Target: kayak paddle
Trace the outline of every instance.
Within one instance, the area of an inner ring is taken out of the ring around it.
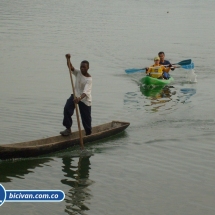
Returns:
[[[194,63],[192,63],[188,65],[183,65],[179,67],[180,69],[180,67],[184,69],[194,69]]]
[[[132,69],[127,69],[124,71],[128,74],[138,72],[144,72],[147,70],[144,68],[140,69],[134,68],[130,68]]]
[[[177,63],[171,64],[174,65],[180,65],[182,68],[187,69],[189,69],[185,67],[188,65],[191,65],[192,61],[191,59],[186,59],[188,60],[184,60]],[[147,70],[144,68],[138,68],[140,69],[136,68],[130,68],[132,69],[127,69],[124,71],[128,74],[139,72],[144,72]]]
[[[177,63],[171,64],[174,65],[182,65],[180,66],[188,65],[192,63],[192,60],[190,59],[186,60],[184,60]]]
[[[192,63],[187,65],[183,65],[175,66],[175,68],[179,68],[188,69],[194,69],[194,64],[192,61]],[[177,64],[171,64],[174,65],[179,65]],[[169,65],[164,65],[167,66]]]

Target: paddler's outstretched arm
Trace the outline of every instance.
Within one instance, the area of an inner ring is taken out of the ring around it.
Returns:
[[[169,64],[168,67],[163,66],[163,71],[168,73],[170,70],[172,66],[173,65]]]
[[[146,72],[146,76],[147,75],[151,72],[152,68],[154,65],[153,65],[149,67],[147,67],[145,68]]]
[[[71,69],[73,72],[74,70],[74,68],[71,62],[70,63],[70,58],[71,58],[70,54],[67,54],[65,55],[67,60],[67,65],[69,69],[69,64]]]

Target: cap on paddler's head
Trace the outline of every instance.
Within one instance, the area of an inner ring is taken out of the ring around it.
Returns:
[[[154,58],[154,62],[155,61],[159,60],[160,62],[160,58],[158,56]]]

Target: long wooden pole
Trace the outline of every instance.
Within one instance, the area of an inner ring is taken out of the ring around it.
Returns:
[[[81,149],[84,149],[83,139],[81,129],[80,120],[79,116],[78,107],[77,103],[75,103],[76,114],[78,125],[79,132],[80,142]],[[74,85],[73,81],[71,68],[70,61],[67,59],[69,70],[70,76],[72,87],[74,99],[76,98]]]

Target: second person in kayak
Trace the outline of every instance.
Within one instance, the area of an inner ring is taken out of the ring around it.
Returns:
[[[165,73],[169,73],[170,69],[173,66],[170,64],[169,63],[168,67],[166,67],[160,64],[160,59],[159,57],[155,57],[154,60],[154,64],[152,65],[148,68],[146,68],[146,74],[154,78],[163,79],[163,78],[165,79],[169,79],[165,76],[163,76],[164,71]]]
[[[162,51],[158,53],[158,57],[160,58],[160,64],[165,66],[166,67],[172,63],[169,62],[171,61],[165,60],[165,53]],[[163,75],[163,76],[165,79],[169,79],[170,77],[169,73],[164,72]],[[172,65],[171,69],[172,71],[175,70],[175,66]]]

